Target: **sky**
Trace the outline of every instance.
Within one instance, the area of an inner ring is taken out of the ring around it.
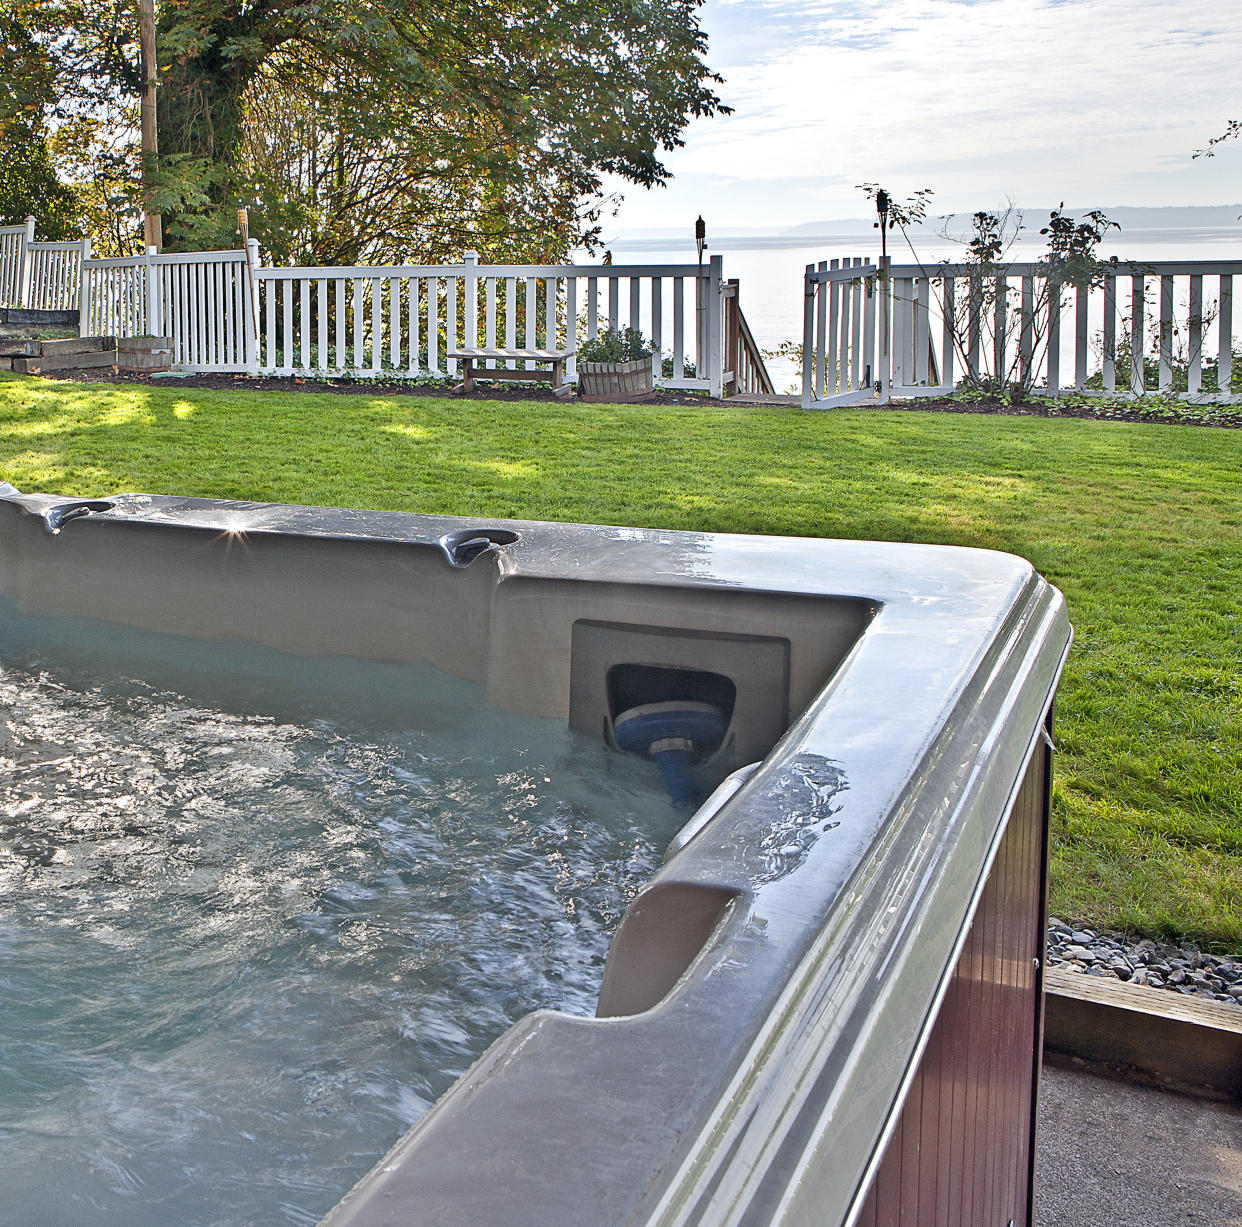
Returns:
[[[933,188],[936,212],[970,212],[1012,200],[1037,207],[1224,204],[1242,201],[1242,140],[1220,146],[1214,158],[1191,158],[1242,111],[1242,0],[727,0],[706,0],[700,19],[710,38],[707,63],[725,79],[718,92],[735,113],[692,123],[665,162],[675,175],[667,188],[648,191],[615,183],[627,196],[607,233],[687,226],[701,213],[715,232],[776,231],[819,220],[868,216],[872,208],[855,185],[874,180],[901,198],[919,188]]]

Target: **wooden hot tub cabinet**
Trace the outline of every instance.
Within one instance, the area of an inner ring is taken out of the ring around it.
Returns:
[[[1044,935],[1046,927],[1047,832],[1050,797],[1050,751],[1041,738],[1030,761],[928,1041],[856,1223],[858,1227],[928,1227],[932,1224],[1025,1225],[1033,1224],[1033,1176],[1038,1083],[1042,1056]]]

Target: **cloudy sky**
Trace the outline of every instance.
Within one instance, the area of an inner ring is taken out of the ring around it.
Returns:
[[[968,211],[1013,198],[1028,206],[1094,206],[1222,204],[1242,201],[1242,141],[1223,145],[1215,158],[1192,160],[1190,155],[1242,114],[1242,0],[787,0],[708,0],[701,14],[711,40],[708,61],[725,79],[722,95],[735,114],[694,124],[668,163],[676,178],[666,190],[631,190],[613,226],[619,230],[676,226],[702,212],[718,232],[742,227],[774,230],[822,219],[865,216],[871,209],[853,185],[878,180],[901,197],[920,187],[934,188],[937,211]]]

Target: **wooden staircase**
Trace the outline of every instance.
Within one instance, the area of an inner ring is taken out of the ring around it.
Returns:
[[[724,389],[727,396],[743,395],[768,397],[774,395],[774,387],[765,366],[761,352],[754,339],[740,307],[738,279],[729,279],[722,287],[724,302]]]

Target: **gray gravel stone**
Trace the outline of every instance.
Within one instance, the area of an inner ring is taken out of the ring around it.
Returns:
[[[1050,917],[1047,931],[1049,964],[1102,977],[1242,1006],[1242,965],[1237,956],[1224,956],[1202,951],[1187,943],[1158,942],[1149,938],[1130,940],[1124,934],[1100,933],[1085,926],[1077,926]]]
[[[1083,945],[1073,944],[1066,947],[1064,951],[1064,957],[1069,960],[1089,964],[1095,963],[1097,956],[1091,949]]]

